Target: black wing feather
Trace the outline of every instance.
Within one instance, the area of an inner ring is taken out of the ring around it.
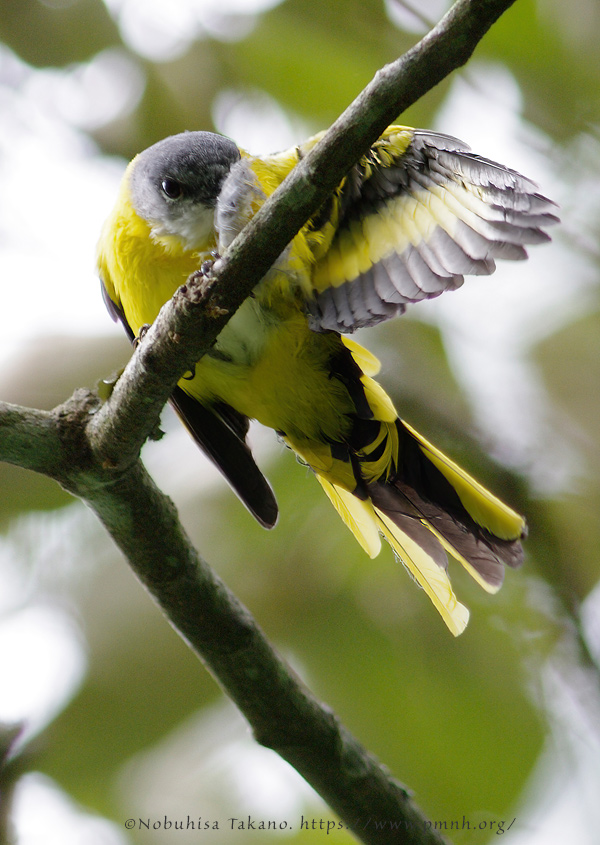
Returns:
[[[269,529],[275,525],[278,515],[278,506],[271,487],[257,466],[246,442],[217,413],[223,410],[229,418],[233,413],[237,417],[241,416],[228,406],[219,406],[213,409],[203,405],[177,387],[169,399],[171,404],[199,446],[221,472],[244,504],[261,525]],[[242,424],[241,420],[235,419],[239,431]],[[243,418],[245,429],[248,423],[247,418]]]

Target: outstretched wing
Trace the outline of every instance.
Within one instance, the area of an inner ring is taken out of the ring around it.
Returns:
[[[225,404],[211,408],[204,406],[184,392],[180,387],[176,387],[170,398],[172,406],[198,445],[222,473],[241,500],[256,519],[266,528],[273,528],[278,518],[278,506],[272,489],[256,464],[246,440],[249,420]],[[112,300],[105,284],[101,281],[102,297],[113,320],[121,322],[129,338],[133,343],[135,336],[120,305]]]
[[[325,212],[315,215],[305,231],[317,257],[313,278],[313,297],[308,304],[312,329],[350,332],[360,327],[373,325],[403,312],[406,304],[429,298],[462,285],[465,274],[492,274],[497,258],[516,260],[528,257],[524,245],[550,240],[543,228],[558,221],[551,210],[555,204],[537,192],[534,182],[503,166],[474,154],[460,140],[444,135],[392,125],[351,171]],[[331,236],[332,221],[336,232]]]

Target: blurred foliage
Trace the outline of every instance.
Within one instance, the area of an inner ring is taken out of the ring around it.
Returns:
[[[176,501],[190,534],[309,684],[376,755],[415,791],[418,801],[435,820],[512,819],[523,807],[522,796],[556,721],[545,698],[546,667],[582,663],[595,672],[594,647],[584,640],[578,610],[599,579],[600,317],[593,294],[588,305],[541,338],[530,355],[549,401],[550,450],[567,444],[577,458],[574,471],[556,490],[538,490],[524,466],[521,473],[500,467],[485,449],[468,395],[448,361],[439,329],[407,317],[372,334],[384,362],[385,382],[405,416],[497,491],[528,513],[531,529],[526,569],[509,577],[499,596],[485,596],[454,566],[457,591],[474,612],[467,633],[455,642],[391,556],[367,560],[307,474],[282,447],[263,460],[281,505],[280,523],[272,533],[261,530],[220,482],[203,485],[207,465],[167,416],[168,439],[147,447],[146,455],[157,479]],[[23,569],[27,601],[56,601],[78,621],[85,644],[87,672],[77,692],[41,735],[32,740],[30,767],[48,775],[81,805],[116,822],[122,842],[169,842],[166,832],[124,831],[123,820],[130,816],[227,818],[249,814],[294,821],[285,842],[322,842],[323,831],[297,831],[300,816],[328,819],[331,813],[294,782],[287,792],[261,774],[271,757],[256,750],[225,706],[220,691],[137,584],[100,529],[65,493],[43,478],[2,465],[0,527]],[[236,15],[229,22],[238,37],[219,37],[206,26],[165,61],[139,55],[122,35],[115,16],[135,4],[84,0],[1,0],[0,39],[32,67],[69,69],[110,48],[119,48],[143,74],[144,90],[138,102],[90,131],[103,152],[128,157],[163,136],[188,128],[212,128],[217,96],[229,88],[252,97],[260,91],[313,130],[327,126],[380,68],[418,38],[392,25],[381,0],[284,0],[237,28]],[[600,127],[600,64],[597,59],[600,11],[596,0],[518,0],[478,47],[476,59],[505,65],[520,86],[525,121],[545,132],[554,168],[566,178],[571,141]],[[1,377],[1,399],[52,408],[79,385],[90,386],[125,362],[128,344],[102,338],[40,338]],[[21,525],[35,512],[53,512],[58,531],[67,530],[56,570],[39,566],[49,553],[22,541]],[[583,247],[567,214],[560,239],[598,274],[598,217],[587,217],[588,245]],[[431,126],[452,85],[446,80],[401,118],[412,125]],[[489,842],[490,828],[451,831],[455,842]],[[241,841],[224,826],[208,842]],[[330,843],[353,842],[346,831],[328,834]],[[598,705],[596,681],[586,692],[589,707]],[[221,32],[228,30],[227,6],[216,16]],[[178,832],[172,840],[185,843],[198,837]],[[464,73],[477,86],[477,63]],[[268,841],[246,830],[244,842]]]

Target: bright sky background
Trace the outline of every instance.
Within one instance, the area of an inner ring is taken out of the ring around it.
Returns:
[[[0,179],[4,198],[0,208],[0,277],[3,281],[0,366],[7,367],[29,341],[40,335],[121,333],[104,310],[94,269],[95,244],[103,221],[110,208],[126,162],[104,158],[82,131],[136,104],[144,83],[135,62],[118,51],[104,53],[85,66],[65,71],[38,71],[27,67],[0,45]],[[554,249],[534,249],[527,265],[500,268],[493,280],[470,280],[460,294],[444,297],[421,308],[421,317],[442,326],[454,365],[477,402],[478,422],[500,452],[508,445],[517,462],[526,460],[535,483],[543,490],[561,489],[577,466],[577,454],[553,455],[552,466],[544,456],[546,399],[533,370],[523,357],[528,345],[586,306],[591,268],[572,266],[585,260],[567,251],[558,234]],[[0,609],[8,613],[0,625],[0,674],[4,686],[0,709],[0,720],[29,719],[32,733],[46,725],[73,694],[85,670],[85,646],[67,607],[51,606],[18,607],[24,590],[14,558],[15,536],[31,527],[19,522],[0,543],[0,572],[4,587]],[[547,678],[556,703],[557,732],[549,739],[547,756],[531,786],[530,833],[506,834],[509,845],[552,845],[568,840],[581,845],[592,845],[600,828],[597,800],[599,784],[597,760],[584,738],[560,742],[561,729],[581,716],[576,704],[555,678]],[[477,152],[502,161],[536,179],[551,196],[569,208],[576,200],[561,196],[561,181],[545,167],[545,139],[522,126],[518,88],[505,68],[477,67],[477,88],[470,84],[476,69],[457,81],[435,128],[466,139]],[[222,32],[225,11],[238,13],[239,32],[246,31],[254,9],[274,5],[275,0],[207,0],[203,3],[169,0],[168,30],[160,0],[105,0],[128,43],[153,60],[173,58],[202,32]],[[16,814],[20,845],[121,845],[126,841],[115,825],[85,814],[47,778],[30,775],[20,785]],[[234,91],[223,92],[213,107],[218,128],[255,152],[288,146],[308,134],[300,120],[290,119],[261,91],[250,103]],[[240,738],[235,732],[222,754],[236,753],[237,772],[247,772],[246,790],[255,779],[281,778],[280,763],[250,743],[244,753],[252,758],[246,767],[239,768]],[[583,279],[580,290],[566,292],[563,281],[566,275]],[[287,801],[300,787],[294,778],[280,783]],[[67,507],[60,518],[65,522],[91,518]],[[262,807],[259,790],[248,798],[249,807]],[[590,617],[597,617],[598,600],[589,601]],[[92,98],[98,107],[91,113],[88,104]],[[555,784],[549,773],[558,772]]]

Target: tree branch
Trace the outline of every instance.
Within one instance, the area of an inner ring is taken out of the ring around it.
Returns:
[[[442,837],[430,826],[407,792],[340,724],[332,712],[314,698],[270,645],[250,615],[198,555],[177,519],[173,504],[156,487],[138,459],[142,444],[157,426],[162,407],[179,379],[211,346],[218,333],[303,224],[396,115],[468,59],[480,38],[513,0],[459,0],[440,23],[400,60],[382,69],[235,240],[209,285],[190,281],[165,306],[134,355],[108,401],[101,408],[98,399],[84,390],[50,413],[0,404],[0,459],[48,474],[95,510],[128,561],[174,625],[246,716],[259,742],[273,749],[292,764],[333,808],[361,842],[440,845]]]
[[[175,628],[183,635],[247,719],[258,742],[276,751],[302,775],[349,827],[369,819],[388,823],[387,830],[355,831],[358,839],[368,843],[410,843],[414,845],[432,845],[443,841],[429,826],[407,791],[351,736],[331,711],[314,697],[270,644],[250,614],[198,554],[180,524],[171,502],[159,491],[140,464],[113,487],[110,501],[101,496],[88,500]],[[153,513],[152,526],[140,534],[123,529],[123,514],[132,525],[147,521],[147,513]],[[401,835],[389,828],[389,822],[399,822],[405,829]]]

